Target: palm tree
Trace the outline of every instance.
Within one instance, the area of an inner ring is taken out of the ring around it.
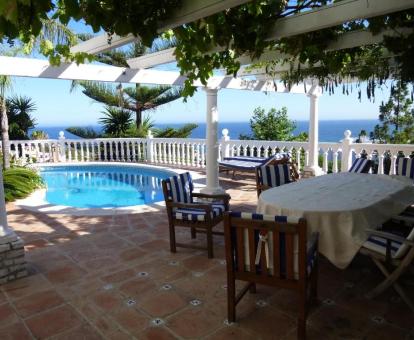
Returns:
[[[143,123],[143,112],[149,110],[154,110],[159,106],[175,100],[181,97],[182,87],[164,86],[144,86],[137,84],[133,87],[122,88],[122,84],[118,84],[115,89],[111,84],[88,81],[72,82],[72,90],[79,85],[83,88],[82,92],[87,96],[98,102],[111,106],[129,110],[135,114],[135,123],[138,131]],[[141,56],[145,54],[155,52],[173,46],[175,42],[164,41],[156,43],[151,49],[146,48],[142,43],[136,42],[131,45],[129,50],[124,50],[118,49],[96,55],[97,60],[103,63],[121,67],[129,67],[127,63],[128,59]],[[87,36],[82,36],[82,38],[87,38]]]
[[[15,96],[6,100],[7,112],[8,119],[9,125],[9,138],[14,139],[29,139],[29,130],[35,127],[36,123],[34,118],[29,114],[36,110],[36,106],[32,99],[28,97],[24,96]]]
[[[10,89],[12,85],[10,77],[6,76],[0,76],[0,113],[1,135],[2,146],[3,160],[3,168],[7,170],[10,166],[9,147],[8,121],[7,110],[5,94],[6,90]]]
[[[100,118],[100,123],[103,125],[104,131],[107,134],[116,137],[120,137],[125,134],[130,127],[132,122],[131,112],[127,110],[108,106],[105,108],[104,117]]]

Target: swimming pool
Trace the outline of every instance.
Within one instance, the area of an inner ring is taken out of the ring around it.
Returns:
[[[78,165],[76,166],[49,166],[39,168],[41,177],[42,177],[47,187],[45,197],[46,202],[51,204],[79,208],[112,208],[132,206],[148,204],[163,200],[161,180],[174,175],[172,171],[147,167],[119,165]]]

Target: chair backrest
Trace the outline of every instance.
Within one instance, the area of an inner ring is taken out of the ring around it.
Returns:
[[[163,185],[165,200],[174,202],[179,203],[194,203],[191,195],[193,190],[193,184],[191,176],[189,172],[185,172],[176,176],[173,176],[164,180],[163,181]]]
[[[349,172],[354,173],[368,173],[371,167],[371,161],[367,159],[363,158],[356,158],[353,162],[350,169],[349,168]]]
[[[224,225],[225,235],[226,257],[228,268],[238,277],[244,280],[254,279],[254,277],[260,276],[261,283],[272,284],[272,281],[290,280],[294,281],[305,279],[307,274],[307,228],[305,219],[290,218],[285,216],[278,216],[236,212],[225,213]]]
[[[396,174],[400,176],[405,176],[414,179],[414,168],[413,159],[411,158],[401,157],[397,159],[396,168]]]
[[[256,172],[257,176],[256,177],[258,185],[262,185],[270,187],[276,187],[288,183],[292,182],[289,164],[285,163],[286,164],[268,165],[264,165],[256,168]]]

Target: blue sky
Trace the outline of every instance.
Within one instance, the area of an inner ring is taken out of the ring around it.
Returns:
[[[38,108],[34,114],[39,126],[62,126],[77,125],[81,126],[96,125],[102,115],[103,105],[97,103],[85,96],[79,89],[70,94],[70,81],[62,80],[19,78],[14,78],[13,94],[24,95],[33,98]],[[309,115],[309,100],[305,95],[293,94],[286,94],[264,93],[223,89],[219,91],[218,106],[220,121],[233,121],[240,122],[249,120],[254,109],[259,106],[269,109],[273,107],[280,108],[286,105],[290,119],[298,120],[307,120]],[[377,92],[375,104],[367,100],[363,90],[362,103],[358,101],[355,91],[347,96],[338,88],[338,93],[334,95],[324,94],[319,99],[320,120],[363,119],[378,119],[378,105],[390,95],[387,90]],[[174,123],[201,122],[205,121],[206,101],[204,90],[199,89],[196,94],[185,103],[180,99],[174,102],[161,106],[151,114],[153,119],[158,123]]]

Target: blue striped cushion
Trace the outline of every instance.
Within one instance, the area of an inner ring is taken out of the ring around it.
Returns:
[[[179,175],[171,177],[165,180],[167,186],[168,198],[172,199],[173,202],[182,203],[193,203],[193,198],[192,200],[191,194],[193,190],[193,185],[191,176],[189,172],[186,172]]]
[[[396,167],[396,171],[397,175],[409,177],[409,178],[414,179],[414,170],[413,159],[409,158],[400,157],[397,162]]]
[[[289,183],[293,180],[291,180],[289,165],[287,164],[281,164],[277,165],[265,165],[258,168],[258,178],[259,184],[265,185],[271,187],[276,187],[285,184]]]
[[[180,208],[175,208],[173,211],[173,218],[180,220],[195,221],[205,221],[206,217],[206,212],[202,209]],[[222,204],[212,204],[211,218],[214,218],[218,216],[223,214],[225,210],[225,206]]]
[[[352,164],[351,169],[350,167],[349,172],[356,173],[368,173],[371,167],[371,161],[367,159],[363,158],[356,158]]]
[[[281,153],[277,153],[269,157],[265,158],[261,157],[241,156],[226,157],[221,161],[219,161],[219,165],[230,168],[245,170],[250,170],[262,165],[269,163],[272,159],[279,160],[285,159],[289,160],[291,158],[291,154],[287,152],[283,152]]]
[[[255,220],[272,221],[283,223],[290,223],[295,224],[299,223],[300,218],[294,217],[282,216],[266,215],[254,213],[236,212],[231,212],[231,217]],[[310,239],[307,245],[308,254],[307,259],[307,271],[309,275],[313,268],[317,254],[316,242]],[[285,240],[284,233],[280,232],[279,235],[279,249],[281,272],[284,273],[286,268],[285,251]],[[250,257],[248,243],[248,233],[246,228],[244,234],[245,248],[244,246],[245,254],[245,270],[250,271]],[[294,242],[295,244],[295,262],[294,266],[295,278],[298,278],[298,263],[297,252],[298,240],[296,235]],[[236,236],[233,228],[232,232],[233,246],[233,251],[236,260],[237,258]],[[269,253],[271,254],[273,250],[273,245],[272,232],[269,230]],[[267,263],[270,274],[273,274],[273,256],[270,256],[269,263]],[[257,230],[255,233],[255,238],[256,248],[259,241],[259,234]],[[256,266],[255,270],[260,272],[260,266]],[[251,255],[256,257],[256,254]],[[236,264],[237,267],[237,260]]]

